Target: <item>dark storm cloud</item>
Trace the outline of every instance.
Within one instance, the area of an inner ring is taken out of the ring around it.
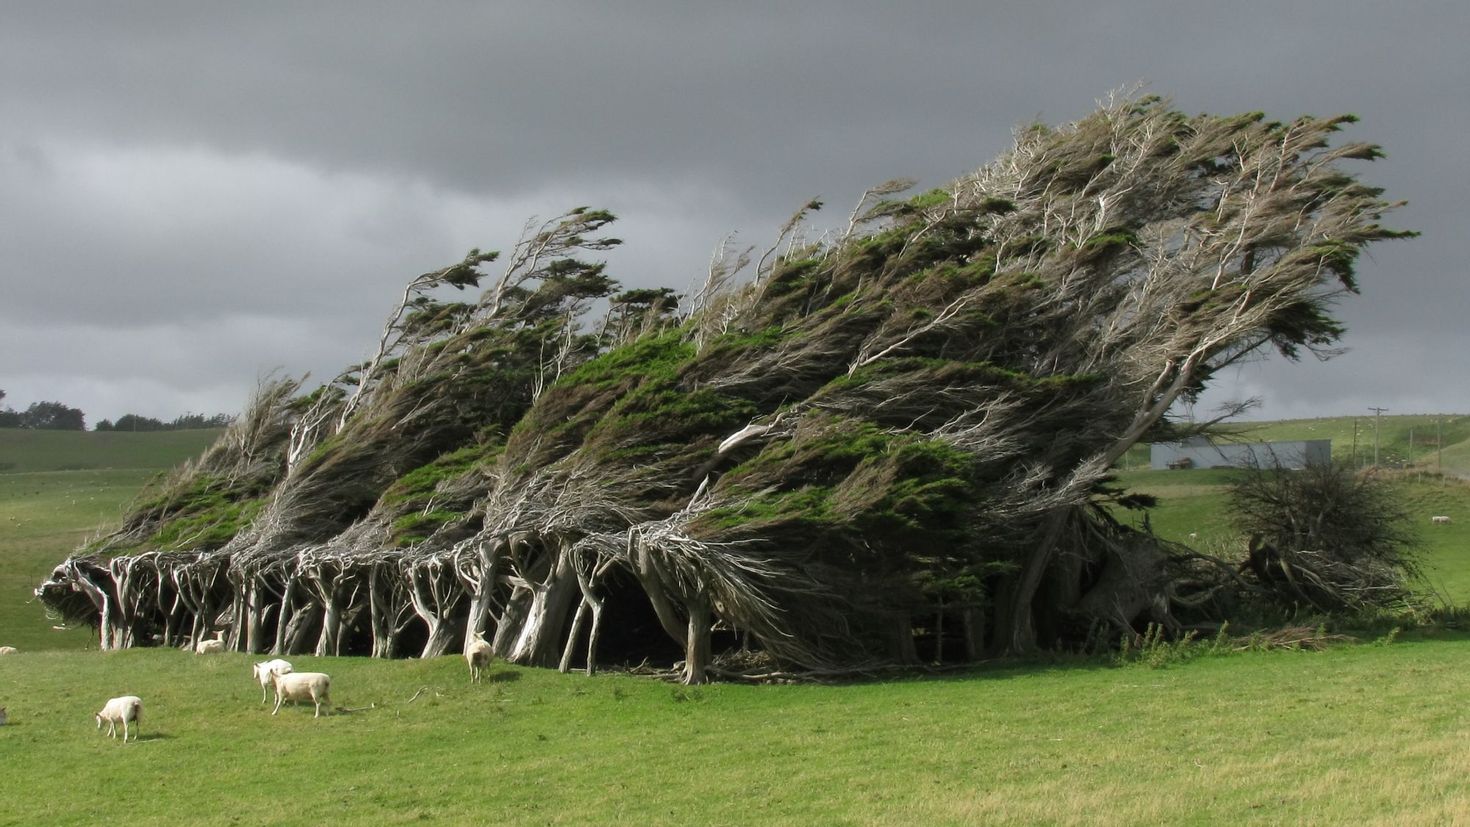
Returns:
[[[1399,387],[1407,353],[1443,379],[1421,395],[1425,405],[1470,410],[1470,375],[1448,355],[1465,346],[1458,324],[1465,291],[1451,241],[1461,232],[1470,65],[1462,43],[1470,15],[1462,3],[902,3],[722,4],[707,10],[683,3],[401,3],[224,4],[107,2],[0,5],[0,383],[11,404],[64,396],[98,418],[131,410],[171,417],[179,406],[237,409],[259,372],[326,373],[364,354],[399,286],[413,275],[456,259],[470,246],[508,248],[526,217],[589,202],[619,212],[627,245],[611,262],[624,282],[686,287],[728,230],[759,244],[805,199],[820,194],[841,214],[867,185],[902,175],[936,186],[996,156],[1018,122],[1079,118],[1109,91],[1144,81],[1188,111],[1265,110],[1274,117],[1355,111],[1364,118],[1349,137],[1383,143],[1391,155],[1364,175],[1411,204],[1394,217],[1426,237],[1377,249],[1363,267],[1363,297],[1343,304],[1352,352],[1336,362],[1354,378],[1323,388],[1325,365],[1267,366],[1222,392],[1257,391],[1268,397],[1264,415],[1349,404],[1362,387]],[[124,363],[101,370],[82,347]]]

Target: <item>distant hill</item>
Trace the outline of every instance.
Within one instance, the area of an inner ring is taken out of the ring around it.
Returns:
[[[12,429],[0,429],[0,474],[54,471],[115,469],[167,469],[199,454],[219,437],[223,429],[208,429],[153,432],[97,432]]]

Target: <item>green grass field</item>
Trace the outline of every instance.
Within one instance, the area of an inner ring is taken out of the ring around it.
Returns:
[[[828,686],[796,685],[679,687],[625,674],[574,675],[495,664],[489,682],[472,687],[463,660],[292,659],[298,669],[331,673],[334,705],[351,711],[314,721],[309,705],[270,715],[243,654],[198,657],[172,649],[99,653],[85,631],[54,632],[28,590],[87,533],[113,517],[164,461],[156,458],[145,467],[59,472],[20,466],[0,477],[0,642],[23,650],[0,659],[0,706],[8,707],[9,725],[0,727],[0,825],[511,823],[515,824],[1470,824],[1470,639],[1458,632],[1414,633],[1314,652],[1256,651],[1202,656],[1157,668],[1078,658],[982,666],[964,673]],[[1435,588],[1459,603],[1470,602],[1470,487],[1411,477],[1402,487],[1425,532]],[[1199,533],[1204,545],[1234,542],[1218,507],[1228,471],[1128,472],[1124,482],[1163,497],[1150,522],[1163,535]],[[92,716],[108,698],[123,693],[145,698],[141,741],[124,745],[96,732]],[[1444,513],[1456,521],[1431,534],[1427,516]],[[93,449],[94,469],[118,462]]]
[[[581,676],[495,665],[490,682],[471,686],[459,658],[395,661],[295,658],[297,667],[331,673],[334,704],[354,711],[314,721],[309,704],[270,716],[243,655],[197,656],[169,649],[100,653],[24,653],[0,659],[0,692],[12,720],[0,733],[7,793],[0,824],[189,823],[352,824],[446,823],[588,824],[1450,824],[1470,816],[1470,683],[1470,640],[1440,639],[1342,647],[1322,653],[1280,651],[1205,657],[1162,669],[1081,661],[986,669],[947,677],[829,686],[673,686],[626,675]],[[110,696],[127,693],[145,699],[140,741],[124,745],[95,731],[92,715]]]
[[[219,436],[218,429],[147,433],[77,432],[0,429],[0,645],[13,645],[23,649],[76,648],[94,644],[88,630],[55,631],[31,593],[57,563],[91,535],[120,519],[125,507],[149,480],[200,452]]]
[[[0,474],[33,472],[111,469],[139,469],[162,470],[171,468],[199,454],[221,434],[220,429],[209,429],[135,433],[129,432],[84,432],[11,429],[0,429]]]

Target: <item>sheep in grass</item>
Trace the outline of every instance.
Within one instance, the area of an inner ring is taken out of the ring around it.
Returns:
[[[195,650],[196,654],[216,654],[225,652],[225,643],[223,640],[223,630],[216,632],[216,637],[213,639],[199,641],[196,645]]]
[[[273,674],[285,674],[293,671],[292,664],[282,659],[275,659],[264,662],[252,664],[252,672],[262,689],[262,703],[266,703],[269,698],[269,694],[273,686]]]
[[[102,710],[95,715],[98,731],[105,722],[108,727],[108,737],[116,738],[116,726],[121,722],[124,742],[128,740],[130,722],[135,725],[140,725],[142,702],[139,697],[128,695],[114,698],[108,701]],[[138,736],[135,734],[132,738],[136,741]]]
[[[310,700],[314,703],[316,711],[313,717],[320,717],[323,704],[329,704],[330,677],[324,673],[298,672],[282,673],[271,673],[276,699],[272,715],[277,714],[285,700],[299,701]]]
[[[0,646],[0,656],[14,654],[16,654],[18,651],[15,647],[11,646]]]
[[[1445,515],[1438,515],[1430,517],[1432,524],[1450,524],[1452,521],[1450,517]]]
[[[482,670],[487,667],[492,657],[492,646],[477,633],[471,642],[466,646],[465,655],[469,668],[472,683],[480,682],[482,675]]]
[[[4,726],[8,721],[6,707],[0,707],[0,726]]]

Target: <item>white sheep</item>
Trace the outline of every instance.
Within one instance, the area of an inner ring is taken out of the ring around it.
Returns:
[[[226,647],[223,639],[224,631],[216,631],[216,637],[212,639],[199,641],[196,645],[195,650],[196,654],[214,654],[223,653]]]
[[[1431,524],[1450,524],[1452,521],[1449,516],[1441,515],[1431,516]]]
[[[316,711],[313,717],[320,717],[322,705],[329,704],[330,677],[323,673],[304,672],[300,673],[294,672],[283,674],[272,672],[272,679],[276,695],[276,702],[272,714],[277,714],[284,700],[310,700],[314,703]]]
[[[273,673],[285,674],[293,671],[292,664],[282,659],[275,659],[264,662],[252,664],[252,674],[259,683],[263,692],[262,703],[266,703],[269,697],[269,693],[273,685]]]
[[[472,683],[480,682],[483,669],[487,666],[492,658],[492,647],[478,632],[466,647],[465,655],[469,668]]]
[[[129,733],[129,722],[140,726],[142,703],[140,697],[128,695],[114,698],[108,701],[102,710],[95,715],[99,732],[104,722],[108,725],[108,737],[116,738],[116,725],[121,722],[124,734],[123,741],[127,742]],[[132,739],[137,740],[137,735]]]
[[[17,647],[10,646],[0,646],[0,656],[14,654],[15,654],[19,651],[15,648]]]

